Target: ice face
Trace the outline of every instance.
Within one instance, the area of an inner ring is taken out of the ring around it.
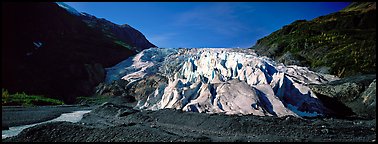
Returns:
[[[165,60],[165,58],[169,55],[177,52],[177,49],[169,49],[155,48],[151,48],[143,51],[139,53],[135,56],[127,59],[110,68],[106,68],[107,75],[106,76],[105,82],[109,83],[115,80],[119,79],[123,79],[131,81],[135,81],[135,80],[143,78],[146,76],[156,73]]]
[[[114,67],[108,69],[107,79],[112,80],[121,78],[130,81],[143,78],[149,75],[160,73],[169,79],[168,85],[160,86],[153,94],[148,97],[147,101],[139,102],[135,108],[154,110],[168,108],[173,108],[185,111],[191,111],[209,113],[215,113],[236,114],[241,115],[250,114],[264,116],[284,116],[288,115],[313,117],[325,114],[327,110],[312,91],[306,86],[309,84],[318,84],[338,79],[337,77],[313,72],[306,67],[294,66],[286,66],[281,63],[277,63],[266,57],[260,57],[251,50],[245,49],[209,48],[179,49],[170,49],[153,48],[142,51],[133,58],[124,61]]]

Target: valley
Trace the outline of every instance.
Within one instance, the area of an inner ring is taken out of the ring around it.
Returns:
[[[342,10],[310,20],[297,20],[258,40],[253,46],[246,48],[222,47],[180,48],[162,48],[152,43],[139,31],[128,24],[118,24],[85,12],[79,12],[65,3],[39,2],[41,3],[4,3],[2,11],[2,39],[2,118],[3,142],[376,142],[376,136],[376,39],[376,2],[353,2]],[[68,115],[74,115],[74,118],[60,118]],[[11,129],[20,130],[14,132],[4,131]]]

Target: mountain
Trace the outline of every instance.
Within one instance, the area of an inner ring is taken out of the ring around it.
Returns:
[[[81,14],[76,13],[70,8],[60,6],[56,3],[43,2],[25,3],[14,3],[8,2],[2,4],[2,88],[8,89],[11,92],[19,92],[23,91],[27,93],[42,95],[63,100],[67,103],[73,103],[77,96],[90,96],[93,92],[93,88],[105,79],[105,72],[104,67],[110,67],[127,58],[135,54],[140,50],[154,45],[148,42],[142,34],[136,30],[131,28],[125,28],[119,32],[120,36],[110,37],[106,35],[102,30],[107,28],[97,24],[95,29],[88,25]]]
[[[255,49],[258,54],[267,56],[284,63],[288,65],[293,64],[304,66],[308,66],[315,71],[336,75],[341,77],[352,76],[358,74],[376,74],[376,2],[354,2],[342,10],[308,21],[304,20],[298,20],[288,25],[284,26],[280,29],[265,37],[258,40],[252,49]]]
[[[57,4],[61,7],[67,10],[69,13],[79,16],[81,15],[81,13],[77,11],[77,10],[72,7],[68,5],[63,2],[56,2],[56,4]]]
[[[313,72],[305,67],[295,66],[285,66],[281,63],[277,63],[266,57],[260,57],[252,50],[245,49],[219,48],[167,49],[157,48],[151,48],[142,51],[135,56],[128,59],[112,67],[107,69],[106,83],[97,87],[97,94],[102,95],[111,95],[120,96],[130,100],[131,96],[138,102],[134,108],[139,109],[156,110],[169,108],[185,111],[204,113],[223,113],[229,115],[243,115],[276,116],[281,117],[289,115],[299,117],[312,117],[332,115],[334,112],[330,106],[324,104],[308,86],[311,84],[321,84],[339,79],[335,76]]]
[[[156,46],[149,42],[142,33],[130,26],[126,24],[122,25],[118,25],[111,22],[105,19],[100,19],[92,15],[86,13],[82,13],[81,17],[83,21],[87,23],[87,25],[93,28],[103,32],[105,36],[109,38],[114,40],[117,43],[123,45],[129,45],[128,48],[135,50],[138,52],[142,51],[144,49],[152,47],[156,47]]]

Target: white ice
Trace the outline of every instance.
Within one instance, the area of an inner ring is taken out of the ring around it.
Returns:
[[[159,86],[154,93],[149,96],[146,101],[139,101],[136,108],[154,110],[168,108],[179,109],[185,111],[191,111],[209,113],[219,113],[245,115],[250,114],[264,116],[277,116],[281,117],[287,115],[312,117],[324,114],[327,110],[312,91],[306,86],[309,84],[319,84],[339,79],[331,75],[322,74],[311,71],[307,68],[293,65],[287,66],[281,63],[276,63],[272,60],[266,57],[261,57],[252,51],[254,50],[242,49],[212,48],[173,49],[151,48],[141,52],[134,57],[126,60],[111,68],[107,68],[107,82],[117,79],[122,79],[130,81],[134,81],[157,73],[161,74],[169,79],[168,84]]]

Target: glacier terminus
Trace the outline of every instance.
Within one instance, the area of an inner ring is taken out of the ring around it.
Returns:
[[[123,79],[131,83],[140,81],[150,76],[157,75],[168,78],[168,83],[163,83],[158,85],[153,93],[149,94],[145,100],[138,100],[137,104],[134,108],[138,109],[155,110],[167,108],[177,109],[183,111],[205,113],[223,113],[229,115],[242,115],[275,116],[281,117],[289,115],[300,117],[315,117],[325,115],[329,113],[329,111],[318,98],[315,93],[311,91],[308,85],[313,84],[320,84],[340,79],[338,77],[331,75],[313,72],[306,67],[291,65],[287,66],[281,63],[277,63],[268,57],[262,56],[258,56],[252,49],[228,48],[151,48],[142,51],[135,56],[123,61],[116,65],[107,69],[106,82],[109,83],[115,80]]]

